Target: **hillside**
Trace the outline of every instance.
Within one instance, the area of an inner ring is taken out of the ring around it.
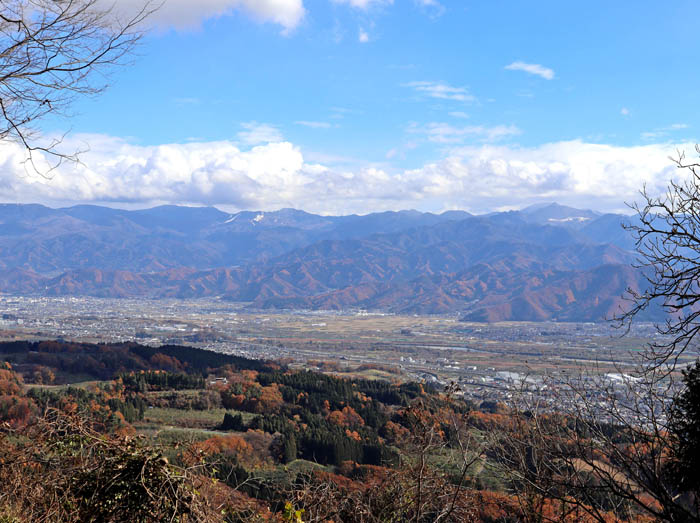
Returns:
[[[293,370],[280,363],[247,359],[185,346],[150,347],[133,343],[109,344],[44,341],[0,343],[0,478],[4,485],[0,513],[3,521],[146,521],[236,522],[251,521],[385,521],[390,517],[400,521],[495,522],[530,521],[532,513],[518,502],[518,485],[498,468],[500,448],[481,434],[489,433],[508,438],[513,428],[505,406],[487,400],[475,405],[449,390],[443,392],[423,383],[363,379],[305,370]],[[557,515],[556,498],[544,499],[536,514]],[[578,501],[571,497],[572,521],[596,521],[575,508]],[[508,457],[517,456],[518,449],[510,449]],[[602,502],[595,508],[609,510]]]
[[[670,475],[664,474],[662,486],[638,472],[640,464],[656,459],[646,443],[630,458],[624,453],[629,447],[628,425],[608,424],[580,430],[581,417],[549,410],[524,413],[492,400],[469,402],[454,383],[442,390],[425,383],[404,382],[398,373],[389,381],[363,378],[340,372],[336,366],[319,365],[325,372],[290,368],[282,362],[260,361],[183,346],[150,347],[133,343],[99,344],[59,341],[23,342],[0,342],[0,479],[3,485],[0,519],[14,522],[161,521],[241,523],[245,521],[296,522],[436,521],[485,523],[534,521],[591,522],[654,521],[656,506],[683,506],[664,496]],[[626,504],[611,504],[612,495],[627,487]],[[537,504],[522,503],[532,486],[537,489]],[[656,434],[639,430],[634,437],[656,443]],[[668,438],[659,441],[665,456],[672,456]],[[610,454],[600,452],[600,437],[607,437]],[[647,498],[667,504],[646,505]]]
[[[629,218],[549,204],[517,211],[478,216],[453,211],[439,215],[409,211],[378,213],[362,216],[319,216],[291,209],[269,212],[242,212],[231,215],[212,208],[160,207],[139,211],[125,211],[92,206],[52,209],[36,205],[5,205],[0,208],[0,291],[11,294],[84,295],[111,297],[191,297],[214,296],[250,303],[252,307],[322,309],[362,308],[415,313],[462,313],[468,319],[598,321],[616,312],[625,288],[642,288],[641,274],[632,269],[631,240],[619,224]]]

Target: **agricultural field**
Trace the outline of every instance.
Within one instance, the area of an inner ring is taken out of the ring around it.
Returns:
[[[656,335],[653,324],[635,324],[631,330],[618,329],[611,323],[508,322],[494,323],[465,322],[456,316],[397,315],[362,311],[313,311],[279,312],[252,310],[244,304],[212,299],[182,300],[148,300],[73,298],[0,297],[3,307],[8,311],[0,322],[0,339],[11,340],[69,339],[87,342],[137,342],[149,345],[180,344],[256,359],[282,360],[292,368],[309,369],[350,378],[432,382],[438,384],[459,383],[463,393],[473,400],[502,400],[507,396],[508,387],[519,380],[566,379],[571,375],[585,374],[618,376],[630,372],[639,361],[639,354]],[[687,351],[680,363],[692,362],[698,353]]]

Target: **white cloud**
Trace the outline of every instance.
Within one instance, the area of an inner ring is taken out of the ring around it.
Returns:
[[[657,128],[651,131],[641,133],[642,138],[649,141],[658,140],[666,138],[672,133],[676,131],[684,130],[689,128],[689,124],[680,123],[676,123],[663,127]]]
[[[333,0],[334,3],[341,4],[346,4],[359,9],[366,10],[374,5],[393,4],[393,0]]]
[[[543,66],[539,64],[533,64],[517,61],[505,66],[505,70],[509,70],[522,71],[530,74],[539,76],[547,80],[551,80],[554,78],[555,74],[553,70],[549,68]]]
[[[237,136],[240,141],[247,145],[255,145],[273,142],[279,142],[283,141],[282,135],[278,128],[269,124],[254,122],[241,123],[244,130],[237,133]]]
[[[419,144],[414,141],[404,142],[400,147],[391,148],[385,155],[386,160],[401,159],[406,159],[406,153],[413,150],[417,148]]]
[[[645,183],[650,194],[660,194],[671,177],[680,175],[668,158],[676,149],[663,145],[624,147],[571,141],[548,144],[532,148],[511,148],[502,146],[466,147],[455,150],[449,159],[439,165],[442,170],[452,174],[451,179],[455,180],[465,175],[469,183],[463,187],[474,192],[468,197],[473,200],[483,199],[482,210],[505,205],[511,208],[537,201],[555,201],[580,207],[588,207],[611,211],[625,211],[624,202],[633,202],[639,197],[638,192]],[[679,148],[691,150],[692,144],[684,144]]]
[[[344,4],[354,8],[366,11],[375,6],[393,5],[395,0],[331,0],[337,4]],[[445,7],[437,0],[414,0],[414,3],[419,7],[432,9],[436,14],[438,16],[444,13]]]
[[[327,129],[331,127],[331,124],[327,122],[315,121],[296,121],[295,124],[311,128],[320,129]]]
[[[414,0],[415,4],[425,9],[430,9],[432,13],[432,16],[437,17],[442,16],[446,10],[444,6],[437,0]]]
[[[476,139],[477,141],[489,143],[498,141],[506,137],[521,134],[520,129],[513,125],[483,126],[467,126],[457,127],[447,123],[434,122],[421,126],[415,124],[409,125],[408,132],[425,135],[429,142],[445,144],[457,144],[462,143],[469,139]]]
[[[465,119],[470,118],[468,114],[462,111],[453,111],[448,113],[452,117],[461,119]]]
[[[218,142],[137,146],[120,139],[98,135],[74,136],[66,148],[83,141],[90,143],[91,150],[84,154],[82,165],[63,165],[50,179],[25,173],[22,150],[13,143],[0,143],[0,201],[45,203],[49,204],[110,203],[119,206],[147,206],[161,203],[215,205],[231,209],[272,209],[292,207],[328,214],[356,213],[413,208],[436,211],[459,208],[475,212],[484,212],[499,208],[515,208],[539,201],[557,201],[564,204],[607,211],[625,211],[624,201],[634,201],[644,183],[651,194],[660,194],[670,178],[684,175],[667,159],[678,147],[692,153],[693,144],[622,147],[573,141],[548,144],[529,148],[487,145],[455,148],[438,161],[413,169],[395,171],[374,166],[357,167],[312,163],[299,148],[288,142],[269,143],[244,149],[230,142]],[[400,155],[398,149],[389,156]]]
[[[475,97],[469,93],[465,87],[454,87],[444,83],[425,81],[415,81],[403,85],[409,87],[423,94],[432,98],[457,101],[462,102],[471,102],[475,101]]]
[[[370,39],[368,34],[364,29],[360,29],[358,35],[358,41],[361,43],[368,43]]]
[[[620,114],[624,116],[628,116],[630,114],[630,110],[628,108],[624,107],[622,107],[620,111]]]
[[[303,0],[166,0],[160,8],[148,18],[147,22],[162,28],[174,27],[178,29],[189,29],[199,27],[204,20],[217,17],[229,15],[236,11],[242,11],[262,22],[268,22],[280,25],[286,33],[298,26],[305,14]],[[119,11],[127,15],[138,11],[143,5],[143,0],[120,0],[116,3],[112,0],[99,0],[111,6],[114,4]],[[155,0],[152,5],[158,5],[159,1]]]

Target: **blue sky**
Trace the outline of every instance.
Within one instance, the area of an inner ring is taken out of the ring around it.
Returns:
[[[551,2],[435,0],[169,0],[151,20],[152,27],[130,64],[112,71],[109,90],[97,98],[77,100],[72,118],[46,120],[43,129],[48,135],[71,128],[70,143],[89,143],[83,165],[67,167],[50,180],[19,178],[0,180],[4,199],[58,204],[89,203],[137,206],[170,203],[238,208],[272,209],[287,206],[333,214],[407,208],[436,211],[458,208],[479,212],[551,200],[603,210],[621,210],[645,182],[660,191],[670,176],[679,175],[667,158],[678,148],[688,150],[697,141],[697,52],[695,23],[700,13],[698,2]],[[124,0],[122,8],[138,4],[137,0]]]

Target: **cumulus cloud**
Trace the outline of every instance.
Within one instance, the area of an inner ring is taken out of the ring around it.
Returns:
[[[368,34],[364,29],[360,29],[358,35],[358,41],[361,43],[368,43],[370,39]]]
[[[553,70],[549,68],[543,66],[539,64],[533,64],[517,61],[505,66],[505,70],[509,70],[522,71],[534,75],[539,76],[544,79],[548,80],[552,80],[554,78],[555,74]]]
[[[293,30],[301,21],[305,14],[303,0],[168,0],[148,18],[148,22],[162,28],[174,27],[178,29],[189,29],[199,27],[204,20],[216,17],[228,15],[236,11],[241,11],[262,22],[268,22],[280,25],[285,32]],[[110,6],[114,4],[118,10],[126,15],[133,14],[143,7],[143,0],[121,0],[115,3],[111,0],[100,0]],[[160,2],[154,1],[153,6]]]
[[[465,87],[455,87],[444,83],[425,81],[414,81],[403,85],[415,90],[420,93],[432,98],[464,102],[471,102],[475,101],[475,97],[469,93]]]
[[[459,208],[477,212],[520,207],[540,201],[557,201],[563,204],[606,211],[625,211],[624,202],[634,201],[644,183],[651,194],[660,194],[670,178],[684,175],[667,158],[678,148],[692,152],[693,144],[622,147],[573,141],[552,143],[530,148],[489,145],[456,147],[439,160],[414,169],[396,170],[375,166],[356,168],[310,162],[296,145],[283,141],[243,148],[231,142],[216,142],[138,146],[113,137],[93,135],[72,137],[90,144],[91,150],[83,156],[81,165],[63,165],[50,179],[26,172],[21,163],[23,150],[13,143],[0,142],[0,201],[49,204],[98,203],[146,206],[163,203],[218,206],[228,209],[273,209],[293,207],[326,214],[360,213],[411,208],[435,211]]]
[[[660,194],[672,177],[681,175],[668,158],[676,148],[663,145],[622,147],[573,141],[541,145],[531,148],[514,148],[503,146],[462,147],[454,150],[446,160],[431,167],[453,185],[452,190],[463,195],[469,190],[468,200],[479,203],[470,207],[478,211],[500,208],[513,208],[540,201],[554,201],[578,207],[585,207],[606,211],[629,212],[624,203],[637,200],[641,188],[645,183],[650,194]],[[682,149],[691,150],[692,143],[678,146]]]
[[[0,147],[0,166],[3,170],[0,192],[6,201],[118,202],[131,203],[161,202],[233,205],[242,208],[256,205],[268,199],[277,201],[298,194],[300,188],[311,180],[305,173],[303,158],[298,148],[285,141],[255,146],[245,151],[230,142],[217,142],[161,145],[149,147],[136,146],[115,138],[91,135],[78,137],[91,144],[91,150],[82,157],[83,165],[65,165],[48,178],[34,173],[27,173],[21,163],[23,152],[17,145],[5,142]],[[305,167],[311,173],[317,172],[312,164]]]

